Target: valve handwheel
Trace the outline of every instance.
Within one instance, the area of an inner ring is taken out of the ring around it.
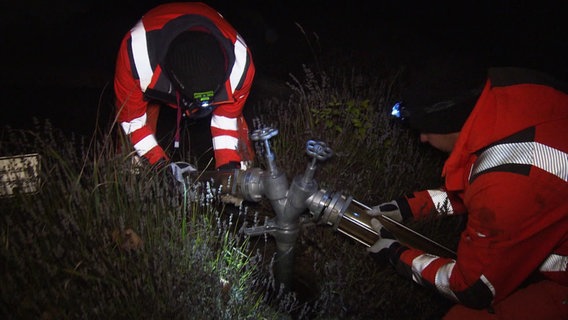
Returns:
[[[258,129],[254,130],[252,134],[251,135],[251,140],[256,141],[267,140],[277,135],[278,134],[278,130],[274,128],[268,127],[264,127],[266,128]]]
[[[325,143],[321,141],[309,140],[307,141],[306,150],[307,154],[315,159],[322,161],[327,159],[331,157],[333,153],[332,149],[327,146],[326,143]]]

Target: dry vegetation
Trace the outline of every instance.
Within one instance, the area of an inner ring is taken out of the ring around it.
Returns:
[[[37,152],[41,153],[41,190],[36,194],[18,194],[14,197],[1,199],[0,258],[2,268],[0,313],[3,319],[76,319],[80,318],[197,319],[437,319],[450,304],[434,294],[398,276],[388,264],[368,258],[363,246],[324,226],[305,224],[297,244],[294,292],[281,292],[275,287],[272,273],[274,246],[271,237],[247,238],[237,232],[242,221],[273,213],[264,203],[246,205],[238,209],[226,207],[219,201],[215,190],[200,191],[194,199],[172,192],[162,174],[144,167],[134,171],[128,154],[117,153],[109,132],[97,132],[90,141],[64,137],[48,124],[38,123],[35,130],[2,129],[0,149],[3,156]],[[399,71],[385,69],[381,72],[354,70],[312,70],[306,67],[302,76],[292,75],[288,84],[293,91],[288,100],[270,99],[255,102],[258,118],[254,119],[256,125],[271,125],[281,132],[272,141],[278,164],[291,178],[303,172],[309,160],[304,152],[307,139],[323,140],[335,151],[334,157],[320,164],[315,178],[321,187],[350,195],[370,205],[389,200],[416,189],[437,186],[442,159],[440,155],[419,144],[414,135],[391,122],[388,111],[398,93]],[[448,225],[432,222],[415,226],[450,246],[458,230],[454,222]]]

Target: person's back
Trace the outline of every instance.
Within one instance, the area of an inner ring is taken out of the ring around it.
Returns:
[[[173,148],[179,148],[181,120],[185,118],[194,119],[210,119],[211,136],[217,168],[224,166],[238,167],[240,161],[252,160],[254,155],[249,141],[247,124],[241,113],[250,91],[255,70],[250,51],[236,30],[215,10],[202,3],[187,2],[160,5],[146,13],[140,20],[123,38],[118,55],[114,82],[118,119],[138,155],[152,164],[170,160],[168,155],[155,137],[160,106],[168,106],[177,109],[176,121],[168,124],[172,128]]]

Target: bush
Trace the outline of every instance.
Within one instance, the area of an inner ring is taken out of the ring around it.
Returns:
[[[41,154],[41,191],[35,194],[20,194],[0,200],[2,245],[0,252],[2,263],[1,312],[5,318],[68,318],[279,319],[289,317],[297,319],[429,319],[441,317],[449,304],[434,293],[398,276],[390,265],[370,259],[361,245],[327,227],[310,223],[302,224],[295,254],[293,291],[284,291],[275,282],[273,273],[275,245],[270,237],[246,238],[238,232],[241,222],[274,216],[271,207],[265,201],[236,208],[225,207],[218,199],[217,190],[202,187],[183,194],[173,193],[163,175],[147,168],[135,166],[131,160],[133,154],[115,153],[116,147],[107,134],[94,135],[91,141],[64,137],[48,124],[44,127],[38,122],[36,129],[28,131],[7,128],[2,131],[1,148],[3,156],[36,152]],[[353,196],[359,201],[372,205],[395,198],[408,191],[437,186],[443,157],[420,144],[414,135],[391,121],[388,110],[397,97],[400,72],[386,70],[374,74],[338,68],[312,70],[305,66],[303,79],[292,75],[289,86],[293,93],[287,101],[272,99],[256,102],[255,126],[274,126],[280,134],[271,140],[278,166],[290,175],[303,173],[311,159],[305,154],[306,140],[321,140],[334,150],[334,157],[317,164],[316,179],[322,188]],[[433,222],[415,226],[433,234],[444,234],[451,240],[457,229]]]
[[[4,129],[1,148],[3,155],[39,152],[41,156],[41,190],[35,194],[16,193],[14,197],[0,199],[2,245],[0,252],[2,262],[1,311],[4,319],[40,318],[75,319],[85,318],[188,319],[202,318],[239,319],[274,318],[276,313],[262,303],[263,296],[254,288],[252,279],[257,271],[258,257],[248,254],[248,241],[238,236],[232,221],[237,219],[220,211],[214,191],[202,193],[194,200],[172,193],[162,175],[144,167],[134,167],[128,154],[115,154],[108,138],[99,144],[95,140],[88,149],[83,142],[63,137],[48,125],[33,131]]]
[[[393,199],[411,191],[439,186],[443,155],[420,143],[414,133],[393,122],[390,116],[390,107],[397,98],[400,70],[370,76],[353,70],[332,69],[328,72],[314,72],[308,67],[304,67],[305,77],[301,79],[292,75],[289,85],[293,92],[288,101],[267,100],[258,104],[256,113],[261,115],[256,122],[257,126],[270,126],[279,129],[279,135],[270,140],[278,165],[289,174],[302,174],[311,159],[306,156],[306,140],[321,140],[334,150],[333,157],[317,164],[316,180],[323,189],[340,192],[370,205]],[[347,237],[321,225],[306,224],[298,241],[295,271],[300,281],[310,279],[306,285],[314,287],[310,290],[311,316],[320,319],[360,319],[367,318],[390,319],[430,319],[440,317],[448,307],[448,302],[429,291],[397,275],[393,268],[383,262],[374,261],[368,257],[363,246]],[[423,221],[412,226],[453,248],[458,230],[453,221],[449,227],[433,221]],[[440,240],[440,233],[448,236]]]

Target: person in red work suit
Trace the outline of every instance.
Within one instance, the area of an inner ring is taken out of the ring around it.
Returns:
[[[118,54],[114,84],[118,120],[138,155],[151,164],[167,163],[171,160],[166,151],[168,146],[161,146],[155,136],[160,106],[165,105],[177,109],[177,122],[170,125],[175,129],[174,148],[179,148],[180,126],[182,118],[197,119],[211,117],[210,126],[216,168],[238,168],[241,161],[251,161],[254,154],[249,140],[247,124],[241,112],[249,95],[255,71],[250,50],[235,29],[217,11],[200,2],[180,2],[160,5],[147,12],[123,38]]]
[[[383,214],[402,222],[438,213],[457,214],[467,213],[467,223],[460,236],[456,258],[438,256],[410,247],[384,235],[380,222],[375,218],[371,220],[374,229],[384,236],[368,249],[372,256],[387,258],[400,274],[426,287],[432,288],[456,303],[443,319],[568,319],[568,86],[541,72],[520,68],[491,68],[479,78],[480,89],[460,92],[458,79],[444,78],[441,68],[431,75],[431,83],[416,81],[403,96],[409,97],[392,111],[420,133],[420,140],[450,154],[443,167],[444,186],[437,190],[421,191],[372,207],[371,215]],[[443,85],[450,87],[450,91],[441,93]],[[473,73],[459,69],[474,80]]]

